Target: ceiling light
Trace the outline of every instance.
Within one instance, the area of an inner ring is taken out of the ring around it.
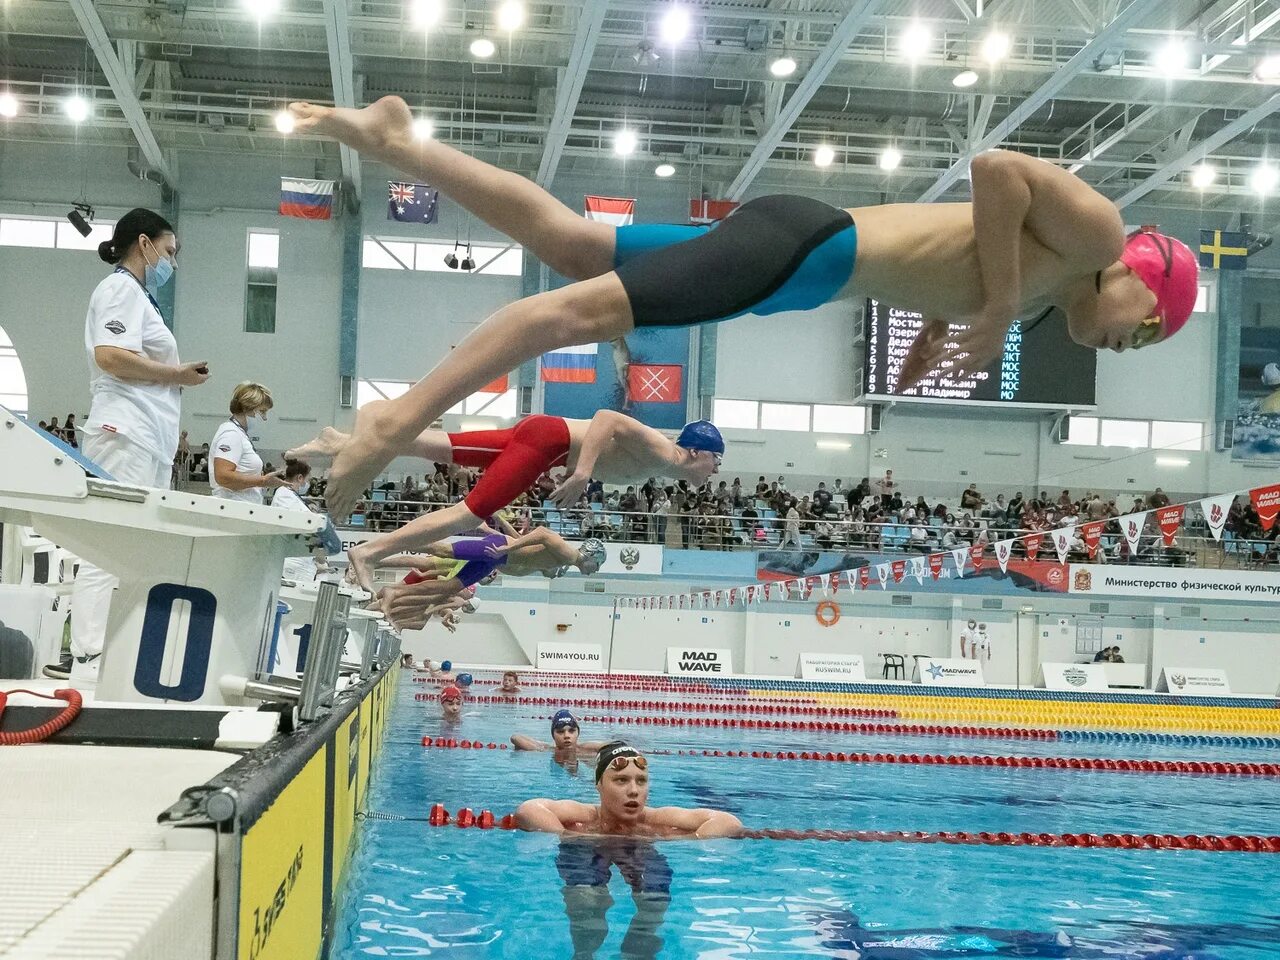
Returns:
[[[434,128],[433,122],[430,118],[422,117],[414,120],[412,126],[413,133],[416,138],[420,140],[425,140],[429,139],[433,136]]]
[[[1167,77],[1173,77],[1187,70],[1188,53],[1186,46],[1180,40],[1170,40],[1154,54],[1152,62],[1157,71]]]
[[[845,451],[851,449],[852,445],[850,441],[826,440],[819,440],[815,442],[817,449]]]
[[[294,117],[286,110],[281,110],[275,114],[274,121],[275,126],[278,132],[285,134],[292,133],[295,127]]]
[[[899,50],[911,61],[917,60],[927,54],[931,45],[932,37],[928,27],[917,21],[907,26],[899,37]]]
[[[1275,82],[1280,81],[1280,55],[1272,55],[1259,61],[1254,70],[1254,78],[1261,82]]]
[[[279,0],[242,0],[243,6],[260,22],[266,19],[279,10]]]
[[[1011,47],[1010,37],[1006,34],[996,31],[987,35],[982,42],[981,49],[982,58],[989,63],[993,64],[1003,59],[1009,54]]]
[[[1189,466],[1190,462],[1189,458],[1161,456],[1155,457],[1155,465],[1163,467],[1184,467]]]
[[[1250,184],[1253,190],[1260,194],[1267,194],[1273,191],[1280,182],[1280,170],[1269,164],[1262,164],[1254,170],[1250,178]]]
[[[90,116],[90,107],[87,101],[83,98],[79,96],[70,96],[63,103],[63,109],[66,114],[73,122],[78,123],[85,121]]]
[[[668,178],[674,175],[676,171],[675,165],[668,163],[662,163],[657,166],[654,171],[655,176],[662,178]]]
[[[900,151],[894,147],[886,147],[881,153],[877,163],[880,169],[887,172],[895,170],[900,164],[902,159],[902,155]]]
[[[780,78],[789,76],[794,73],[797,68],[797,63],[793,58],[787,57],[779,57],[771,62],[769,69],[772,75]]]
[[[826,144],[822,144],[817,147],[814,152],[813,159],[816,166],[821,167],[827,167],[831,165],[835,157],[835,152],[833,148]]]
[[[525,11],[524,4],[518,0],[504,0],[497,10],[497,24],[501,30],[509,32],[516,30],[525,22]]]
[[[1207,163],[1203,163],[1193,168],[1191,176],[1192,185],[1198,189],[1204,190],[1215,181],[1217,176],[1217,170],[1211,165]]]
[[[638,143],[638,139],[635,133],[627,128],[619,131],[614,137],[613,146],[614,152],[619,155],[624,156],[631,154],[635,151]]]
[[[9,92],[0,93],[0,117],[7,118],[15,117],[19,111],[19,101]]]
[[[972,70],[965,70],[955,75],[952,80],[953,87],[962,88],[967,88],[972,86],[978,82],[979,78],[978,73]]]
[[[496,47],[493,41],[486,37],[482,37],[473,41],[470,45],[470,51],[473,56],[484,59],[492,56],[496,51]]]
[[[411,9],[412,13],[412,21],[416,29],[429,30],[436,26],[442,18],[444,13],[444,0],[413,0]]]
[[[672,5],[663,17],[660,26],[660,38],[664,44],[673,45],[684,39],[690,31],[690,17],[688,12],[684,7]]]

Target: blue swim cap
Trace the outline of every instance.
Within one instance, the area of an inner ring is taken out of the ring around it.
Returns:
[[[442,670],[446,672],[451,671],[452,667],[452,664],[450,660],[443,660],[440,665]]]
[[[577,720],[570,710],[566,709],[561,709],[554,714],[551,723],[551,728],[553,733],[560,727],[570,726],[576,729],[580,726]]]
[[[468,673],[459,673],[456,678],[456,683],[464,687],[471,685],[473,681],[472,675]]]
[[[698,420],[686,424],[675,441],[678,446],[695,451],[705,451],[717,454],[723,454],[725,450],[725,442],[719,430],[708,420]]]

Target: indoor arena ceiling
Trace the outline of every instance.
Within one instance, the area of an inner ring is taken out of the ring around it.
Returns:
[[[17,116],[0,121],[4,139],[136,146],[140,165],[178,183],[173,151],[260,152],[340,159],[335,145],[277,132],[273,117],[288,98],[362,105],[384,94],[399,93],[434,124],[434,136],[547,184],[558,174],[610,176],[624,161],[634,173],[668,161],[709,195],[735,198],[754,185],[842,185],[901,201],[964,196],[967,157],[1001,142],[1069,167],[1118,201],[1233,206],[1252,193],[1257,169],[1279,153],[1280,123],[1280,0],[639,0],[583,0],[525,4],[525,23],[511,33],[498,29],[492,0],[443,0],[441,20],[425,32],[414,19],[433,0],[280,0],[267,16],[268,0],[0,0],[0,86],[17,98]],[[674,45],[663,41],[663,19],[676,4],[689,14],[689,33]],[[635,132],[639,146],[625,161],[614,153],[614,137],[623,127]],[[992,65],[982,54],[991,33],[1007,35],[1009,52]],[[89,100],[89,119],[74,125],[63,110],[67,96]],[[915,58],[903,52],[903,37],[922,26],[931,39]],[[1217,173],[1212,183],[1197,188],[1191,175],[1205,160]],[[794,74],[775,80],[769,67],[781,57],[796,61]],[[494,40],[496,54],[479,60],[470,47],[482,37]],[[880,169],[886,147],[901,154],[896,170]],[[340,155],[343,176],[358,172],[358,157]],[[977,80],[961,90],[952,81],[971,68]],[[813,162],[822,145],[834,155],[825,168]]]

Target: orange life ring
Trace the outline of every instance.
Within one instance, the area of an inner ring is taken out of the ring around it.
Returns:
[[[841,610],[838,604],[830,600],[825,600],[818,604],[815,611],[815,616],[819,623],[826,627],[834,626],[839,620],[841,616]]]

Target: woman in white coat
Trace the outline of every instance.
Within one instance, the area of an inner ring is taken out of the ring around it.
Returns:
[[[99,283],[90,299],[85,328],[85,343],[90,373],[91,409],[84,427],[83,453],[112,479],[129,484],[168,489],[178,441],[181,388],[203,384],[210,376],[206,361],[181,362],[175,338],[162,318],[155,295],[173,276],[180,244],[170,223],[153,211],[136,207],[117,222],[111,239],[99,244],[99,257],[116,269]],[[111,573],[82,560],[72,593],[71,653],[45,669],[46,675],[65,680],[74,670],[77,679],[95,680],[104,644],[111,595],[117,581]]]
[[[274,405],[270,390],[260,383],[248,381],[236,385],[229,404],[230,417],[217,428],[210,445],[210,483],[212,496],[256,504],[264,504],[264,490],[286,486],[285,480],[277,473],[263,474],[263,460],[254,447],[248,429],[249,421],[257,416],[264,420]]]

